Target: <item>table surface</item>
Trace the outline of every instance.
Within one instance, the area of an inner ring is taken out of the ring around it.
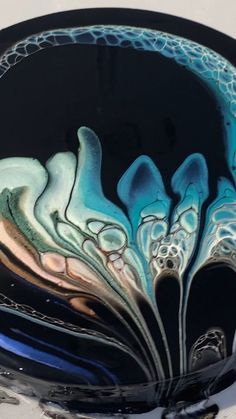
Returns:
[[[11,419],[15,418],[26,419],[40,419],[48,417],[39,406],[37,401],[24,396],[18,395],[14,392],[8,389],[2,388],[0,385],[0,388],[10,396],[15,397],[19,400],[19,405],[3,404],[0,407],[0,419]],[[220,412],[217,416],[217,419],[236,419],[236,407],[235,403],[236,397],[236,383],[229,388],[211,398],[208,402],[207,406],[210,406],[215,403],[220,407]],[[139,415],[129,415],[129,419],[161,419],[161,415],[162,409],[156,409],[151,412]],[[104,419],[104,415],[79,415],[75,418],[88,419],[99,418]],[[74,419],[75,417],[66,415],[64,419]],[[125,419],[122,415],[120,417],[116,415],[114,419]],[[112,418],[112,416],[106,416],[106,419]],[[55,407],[55,412],[59,413]],[[59,419],[63,419],[61,415]]]

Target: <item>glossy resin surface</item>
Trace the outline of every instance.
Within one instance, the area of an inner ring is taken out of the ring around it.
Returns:
[[[0,59],[0,87],[18,86],[15,92],[18,106],[11,126],[4,124],[9,136],[2,148],[0,164],[0,251],[1,269],[0,308],[2,315],[0,334],[0,359],[3,383],[12,382],[46,400],[58,401],[73,410],[109,412],[120,410],[140,412],[158,406],[170,406],[170,412],[183,411],[235,380],[235,310],[236,222],[235,163],[236,69],[228,60],[213,50],[187,38],[155,28],[114,23],[82,25],[43,30],[23,37],[4,50]],[[50,140],[40,131],[27,147],[30,129],[38,118],[34,103],[42,109],[51,109],[52,121],[45,116],[51,137],[55,136],[51,127],[56,122],[64,138]],[[189,124],[193,130],[209,105],[211,111],[198,142],[188,138]],[[76,66],[71,71],[73,83],[87,84],[77,102],[76,95],[67,96],[68,77],[72,63]],[[57,102],[48,93],[48,103],[45,93],[51,65],[56,79],[54,90],[64,92]],[[178,107],[186,114],[187,124],[182,139],[178,122]],[[192,103],[192,121],[183,96],[189,93],[197,98]],[[26,97],[21,97],[20,82],[26,73],[26,82],[36,89],[26,88]],[[127,87],[137,71],[143,84],[135,84],[132,91]],[[155,96],[163,82],[166,88],[155,108]],[[88,78],[90,53],[95,71],[94,80]],[[160,122],[153,123],[153,118],[159,118],[165,129],[165,136],[160,130]],[[15,140],[18,120],[20,128],[19,141]],[[57,109],[63,110],[63,129]],[[123,111],[117,116],[116,99]],[[138,114],[142,119],[142,129],[136,119]],[[12,102],[8,98],[3,114]],[[121,86],[122,94],[118,93],[115,86]],[[43,87],[42,98],[37,85]],[[130,61],[131,67],[120,65]]]

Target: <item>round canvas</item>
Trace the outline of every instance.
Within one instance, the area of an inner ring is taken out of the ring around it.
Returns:
[[[98,413],[102,415],[142,413],[158,407],[164,408],[163,418],[182,417],[216,417],[218,404],[205,404],[208,398],[234,383],[236,370],[235,350],[236,286],[236,196],[235,187],[236,165],[236,96],[235,41],[220,33],[196,23],[162,14],[121,9],[91,9],[49,15],[15,25],[0,32],[1,145],[0,150],[0,338],[0,383],[19,392],[36,398],[50,415],[50,408],[63,409],[73,415]],[[18,399],[2,391],[2,401],[18,404]]]

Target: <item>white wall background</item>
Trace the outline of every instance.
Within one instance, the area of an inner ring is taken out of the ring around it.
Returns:
[[[97,7],[123,7],[153,10],[182,17],[202,23],[225,33],[236,38],[236,0],[145,0],[55,0],[0,0],[0,28],[6,27],[18,22],[38,16],[46,14],[58,12],[64,10]]]
[[[84,8],[105,7],[122,7],[153,10],[160,12],[182,17],[204,24],[215,29],[223,32],[236,39],[236,0],[131,0],[0,0],[0,29],[12,25],[21,21],[44,15],[61,11]],[[17,418],[26,419],[41,419],[45,417],[36,402],[21,396],[20,398],[21,404],[17,407],[5,404],[0,405],[0,419],[13,419]],[[215,402],[219,403],[222,409],[217,419],[236,419],[236,384],[229,389],[220,394],[213,397],[211,403]],[[135,415],[131,419],[159,419],[160,408],[154,412],[143,415]],[[92,419],[92,415],[81,417]],[[14,395],[11,391],[7,391],[9,394]]]

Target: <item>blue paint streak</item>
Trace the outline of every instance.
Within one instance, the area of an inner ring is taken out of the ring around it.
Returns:
[[[25,344],[21,343],[2,334],[0,334],[0,345],[2,349],[6,350],[24,358],[29,359],[34,361],[62,371],[69,372],[74,376],[77,375],[84,378],[88,383],[96,385],[99,383],[95,375],[84,369],[61,359],[61,358],[49,354],[33,348]]]

